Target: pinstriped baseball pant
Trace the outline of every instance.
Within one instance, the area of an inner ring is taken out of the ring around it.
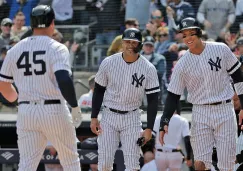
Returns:
[[[212,151],[214,144],[217,148],[218,164],[218,168],[222,171],[226,171],[233,170],[235,158],[236,149],[237,127],[236,119],[233,106],[231,102],[226,104],[216,105],[212,106],[206,105],[193,105],[192,117],[191,136],[191,143],[193,150],[195,160],[202,161],[205,163],[206,168],[211,168],[212,156]]]
[[[68,108],[63,105],[59,104],[48,105],[36,104],[38,105],[30,104],[21,104],[18,109],[17,127],[18,141],[18,146],[20,154],[20,160],[19,167],[18,171],[35,171],[37,168],[47,144],[47,139],[51,142],[57,151],[60,162],[63,167],[64,171],[80,171],[80,162],[77,151],[76,136],[75,129],[72,123],[71,119],[71,115],[68,110]]]
[[[98,171],[111,171],[113,165],[115,153],[119,145],[120,140],[122,144],[122,150],[124,155],[124,159],[126,168],[126,171],[132,171],[140,169],[139,163],[140,153],[140,147],[136,145],[137,140],[141,135],[141,121],[140,114],[139,110],[134,111],[126,114],[119,114],[112,112],[108,109],[104,107],[100,124],[102,132],[98,137]]]

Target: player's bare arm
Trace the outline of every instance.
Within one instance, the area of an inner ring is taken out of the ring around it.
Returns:
[[[171,92],[168,92],[168,93],[165,103],[165,108],[163,114],[161,118],[160,125],[160,142],[163,146],[164,143],[163,138],[164,138],[165,130],[165,126],[168,126],[170,119],[174,113],[178,105],[180,97],[180,95],[177,95]]]
[[[10,102],[13,102],[17,100],[18,96],[18,95],[14,87],[11,83],[7,82],[0,81],[0,91],[5,98]]]
[[[90,127],[92,132],[97,135],[99,135],[101,132],[101,130],[99,122],[97,118],[102,104],[104,95],[106,88],[102,86],[97,83],[95,83],[94,93],[93,94],[92,101],[92,105],[91,122]]]

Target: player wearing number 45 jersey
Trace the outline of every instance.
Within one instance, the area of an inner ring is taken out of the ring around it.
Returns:
[[[19,171],[32,171],[36,170],[46,146],[48,140],[52,143],[58,153],[61,164],[65,171],[80,171],[80,163],[77,151],[75,127],[78,127],[81,123],[82,119],[80,110],[78,106],[72,79],[70,77],[71,72],[69,62],[69,50],[63,45],[50,38],[53,34],[54,30],[54,13],[52,8],[48,6],[40,5],[32,9],[31,18],[31,26],[33,30],[33,36],[27,38],[21,41],[10,50],[8,52],[0,72],[0,92],[10,101],[15,101],[17,98],[17,94],[11,83],[15,82],[19,92],[18,101],[19,105],[18,110],[17,126],[18,144],[20,155]],[[72,114],[70,114],[66,100],[72,108]]]
[[[125,161],[126,171],[135,171],[140,169],[139,165],[140,151],[140,147],[136,144],[141,135],[141,123],[139,106],[141,106],[145,91],[148,99],[148,108],[147,115],[148,123],[147,127],[142,134],[146,142],[151,139],[153,126],[157,111],[159,85],[157,72],[154,66],[144,57],[138,53],[141,49],[142,45],[142,36],[140,30],[133,28],[125,30],[122,37],[122,46],[124,51],[108,57],[101,63],[99,70],[95,78],[95,87],[92,102],[91,128],[92,132],[98,135],[98,171],[111,171],[113,166],[114,156],[119,144],[119,141],[121,141]],[[105,107],[102,113],[102,118],[99,125],[97,118],[102,103],[102,100]]]
[[[169,120],[174,112],[181,95],[186,87],[188,92],[188,101],[193,104],[192,114],[191,135],[191,141],[195,162],[195,170],[206,170],[211,168],[213,146],[215,145],[217,149],[218,167],[220,171],[232,171],[234,165],[236,149],[236,122],[233,105],[231,101],[234,94],[233,88],[231,84],[231,77],[233,80],[235,89],[241,102],[241,106],[243,106],[243,75],[240,68],[241,64],[236,57],[226,45],[222,43],[210,42],[205,42],[200,39],[201,35],[201,30],[194,18],[184,18],[180,24],[180,31],[183,35],[183,40],[189,49],[180,59],[173,70],[171,81],[168,87],[168,94],[165,105],[164,113],[161,119],[160,136],[160,142],[163,143],[164,131],[164,125],[169,124]],[[239,116],[240,125],[243,117],[243,110],[241,110]]]

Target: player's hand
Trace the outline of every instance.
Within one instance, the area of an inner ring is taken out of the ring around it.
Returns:
[[[47,149],[48,149],[50,154],[54,156],[54,154],[55,156],[57,152],[56,149],[52,146],[48,146]]]
[[[72,114],[71,112],[72,115],[73,125],[77,128],[81,125],[82,121],[82,115],[81,110],[79,106],[72,108]]]
[[[102,132],[99,122],[97,118],[92,118],[91,121],[90,126],[91,130],[94,134],[98,135]]]
[[[147,143],[152,137],[152,130],[150,129],[145,129],[142,134],[142,138],[143,136],[145,139],[145,140],[143,145]]]
[[[241,130],[243,130],[242,119],[243,121],[243,110],[240,110],[240,113],[238,114],[239,118],[239,125],[241,126]]]
[[[190,167],[192,167],[192,160],[191,159],[189,160],[185,159],[187,160],[185,161],[187,166]]]
[[[205,20],[204,23],[205,28],[208,29],[212,27],[212,24],[207,20]]]
[[[164,137],[165,133],[168,133],[168,126],[166,125],[164,125],[164,130],[160,131],[160,135],[159,140],[162,146],[163,144],[164,146]]]

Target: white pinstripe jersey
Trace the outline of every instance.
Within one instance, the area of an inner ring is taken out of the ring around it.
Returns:
[[[189,122],[184,118],[179,115],[175,114],[177,115],[173,115],[170,120],[168,129],[168,133],[164,135],[164,143],[166,143],[162,146],[159,140],[160,132],[159,130],[160,126],[161,115],[160,115],[156,117],[154,125],[153,130],[156,134],[155,148],[158,149],[168,148],[173,149],[177,148],[179,145],[179,144],[183,138],[190,135],[189,126]]]
[[[69,52],[67,48],[62,44],[52,39],[47,36],[33,36],[22,40],[7,52],[7,55],[2,66],[0,74],[0,80],[7,82],[15,82],[19,92],[19,101],[28,101],[52,99],[57,99],[64,100],[64,99],[59,89],[54,73],[58,70],[67,70],[71,74],[70,66],[69,61]]]
[[[145,57],[141,56],[134,62],[129,64],[125,62],[122,56],[122,52],[108,57],[103,60],[100,66],[98,73],[96,74],[95,81],[100,85],[106,87],[106,91],[104,96],[103,103],[105,106],[119,110],[126,111],[130,111],[138,108],[141,106],[144,95],[144,93],[149,94],[153,93],[160,92],[158,79],[157,72],[153,64],[148,61]]]
[[[204,104],[218,102],[225,100],[231,99],[234,94],[233,88],[231,84],[230,78],[230,74],[234,73],[241,65],[237,58],[231,51],[228,46],[223,43],[211,42],[206,42],[205,48],[201,54],[197,55],[193,54],[188,50],[184,55],[178,62],[175,67],[172,74],[171,81],[168,87],[168,91],[179,95],[183,94],[185,86],[187,88],[188,94],[188,101],[193,104]]]

